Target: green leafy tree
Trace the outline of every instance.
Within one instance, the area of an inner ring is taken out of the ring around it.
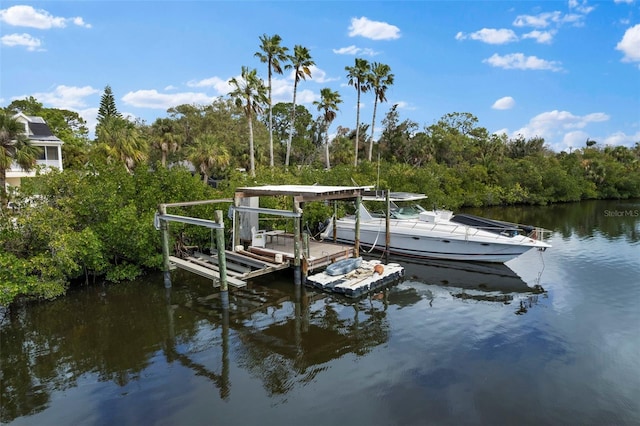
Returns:
[[[117,109],[114,96],[110,85],[105,86],[103,94],[102,94],[99,108],[97,116],[98,124],[102,124],[106,120],[113,117],[123,117]]]
[[[311,67],[316,64],[311,58],[309,50],[305,47],[298,45],[294,45],[294,54],[289,57],[291,62],[290,66],[294,71],[294,81],[293,98],[291,112],[291,121],[287,146],[285,162],[285,166],[288,167],[290,162],[290,155],[296,117],[296,97],[298,84],[300,80],[306,80],[307,77],[311,77]]]
[[[193,145],[190,146],[187,151],[187,157],[198,170],[203,177],[204,184],[207,184],[209,177],[219,172],[230,164],[230,154],[224,145],[212,135],[201,135],[196,138]]]
[[[374,137],[376,114],[378,102],[387,102],[386,93],[389,86],[393,85],[394,81],[394,74],[391,73],[391,68],[386,64],[375,62],[371,64],[371,71],[369,75],[369,85],[374,94],[374,104],[371,131],[371,136],[368,153],[368,161],[372,161],[372,154]]]
[[[240,79],[232,78],[229,83],[234,89],[230,92],[230,96],[235,99],[236,105],[242,108],[247,119],[249,128],[249,144],[250,166],[250,175],[255,178],[255,153],[254,144],[253,117],[263,111],[262,106],[268,102],[265,87],[262,80],[258,77],[255,69],[250,70],[247,66],[242,66]]]
[[[338,104],[343,103],[339,93],[328,88],[323,88],[320,92],[321,101],[314,101],[313,103],[317,108],[317,109],[323,113],[322,117],[323,121],[325,156],[325,164],[327,169],[331,169],[329,153],[329,138],[328,133],[331,124],[336,117],[338,109]]]
[[[107,159],[119,161],[123,164],[127,171],[131,172],[135,166],[145,161],[148,156],[148,148],[146,139],[144,139],[138,128],[132,123],[125,119],[118,117],[110,117],[101,123],[97,131],[97,136],[98,142],[97,151],[103,153]]]
[[[166,167],[167,157],[170,153],[174,153],[180,148],[182,140],[182,135],[178,132],[176,122],[173,120],[166,118],[159,118],[151,125],[151,139],[152,147],[161,152],[161,163],[163,167]]]
[[[24,171],[30,171],[35,167],[37,158],[41,150],[37,147],[33,146],[25,135],[25,130],[24,125],[4,111],[0,111],[0,208],[7,206],[6,181],[6,173],[15,161]]]
[[[272,103],[272,73],[283,74],[283,68],[282,64],[289,60],[287,52],[289,48],[281,46],[281,37],[276,34],[270,37],[265,34],[259,38],[261,43],[260,47],[261,51],[255,53],[254,56],[258,57],[262,63],[267,63],[268,75],[268,105],[269,115],[268,119],[269,141],[270,167],[274,167],[273,134]]]
[[[357,90],[356,131],[354,145],[354,166],[357,166],[358,162],[359,137],[360,125],[360,103],[361,93],[366,93],[370,88],[369,81],[369,77],[371,66],[367,60],[356,57],[354,66],[348,66],[344,68],[347,71],[348,85],[353,86]]]

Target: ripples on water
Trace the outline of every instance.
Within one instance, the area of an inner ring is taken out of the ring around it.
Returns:
[[[530,252],[502,267],[467,264],[406,264],[406,279],[390,289],[355,302],[304,289],[297,293],[287,274],[231,292],[231,311],[224,315],[208,281],[180,271],[174,275],[174,288],[166,294],[160,274],[128,285],[84,288],[60,300],[16,311],[3,322],[1,338],[2,398],[0,422],[13,425],[112,424],[198,425],[203,424],[361,425],[459,424],[640,424],[640,318],[637,307],[640,302],[640,220],[633,218],[604,217],[604,210],[638,208],[632,204],[586,203],[535,209],[503,209],[488,216],[554,228],[553,248],[544,253]]]

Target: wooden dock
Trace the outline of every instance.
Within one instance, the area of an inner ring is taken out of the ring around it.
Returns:
[[[350,245],[310,239],[307,249],[303,244],[302,256],[308,271],[324,267],[338,260],[349,258],[354,256],[354,247]],[[248,247],[248,252],[261,256],[274,262],[281,257],[283,261],[290,262],[294,261],[294,234],[276,232],[271,235],[267,232],[267,237],[265,247]]]
[[[279,232],[268,237],[264,247],[254,247],[250,246],[246,249],[226,250],[225,255],[228,284],[238,288],[246,286],[247,280],[281,270],[289,268],[294,258],[293,241],[293,235]],[[309,271],[326,266],[338,260],[353,257],[353,247],[345,245],[311,240],[309,244],[309,249],[304,251],[303,258]],[[220,276],[218,255],[209,255],[199,252],[195,252],[190,256],[183,258],[170,255],[170,260],[173,266],[180,268],[213,280],[219,287]]]

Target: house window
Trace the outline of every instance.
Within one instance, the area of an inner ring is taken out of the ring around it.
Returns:
[[[46,147],[46,158],[49,160],[59,160],[58,153],[58,148],[56,147]]]

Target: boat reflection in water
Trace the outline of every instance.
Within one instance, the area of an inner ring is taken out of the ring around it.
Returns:
[[[520,307],[516,313],[525,313],[537,300],[538,295],[546,293],[543,287],[537,283],[531,286],[526,283],[518,274],[505,264],[464,262],[437,260],[426,260],[417,262],[409,259],[391,257],[390,261],[401,263],[405,269],[405,279],[397,288],[414,288],[420,293],[424,293],[432,302],[437,295],[450,295],[456,299],[506,303],[519,302]],[[389,301],[393,303],[393,297]]]

